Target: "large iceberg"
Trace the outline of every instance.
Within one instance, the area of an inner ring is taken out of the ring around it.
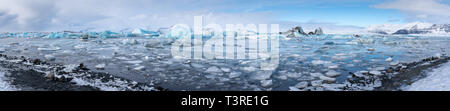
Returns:
[[[143,29],[137,28],[139,29],[136,29],[130,33],[134,35],[135,36],[139,36],[137,37],[141,36],[150,37],[157,36],[161,35],[157,32],[152,31],[148,31]]]

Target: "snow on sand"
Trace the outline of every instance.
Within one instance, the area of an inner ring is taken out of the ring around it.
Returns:
[[[428,72],[427,77],[417,81],[409,86],[405,87],[406,90],[413,91],[450,91],[450,62],[446,62],[448,63],[442,64],[442,66],[432,70],[431,72]]]

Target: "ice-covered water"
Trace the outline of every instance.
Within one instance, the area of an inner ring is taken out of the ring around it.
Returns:
[[[171,54],[171,44],[175,39],[162,37],[129,37],[107,38],[91,38],[84,40],[78,37],[49,39],[40,37],[6,37],[0,38],[0,52],[9,55],[43,59],[56,63],[64,65],[78,64],[82,63],[92,70],[104,72],[108,72],[113,75],[144,83],[154,83],[172,90],[294,90],[308,86],[339,87],[340,83],[344,83],[348,77],[350,72],[366,71],[376,76],[380,71],[398,63],[414,61],[436,55],[448,54],[450,45],[450,37],[426,37],[404,36],[384,36],[372,35],[357,37],[350,35],[323,35],[297,38],[289,38],[281,37],[280,42],[280,61],[277,69],[273,71],[260,70],[258,63],[262,60],[210,60],[206,59],[194,60],[173,58]]]

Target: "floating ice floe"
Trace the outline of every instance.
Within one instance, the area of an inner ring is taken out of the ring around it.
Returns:
[[[251,75],[250,75],[252,79],[257,80],[265,80],[270,79],[271,75],[272,75],[272,71],[258,71],[258,72]]]
[[[223,73],[221,72],[223,71],[216,66],[211,66],[213,67],[209,67],[205,72],[206,73],[213,73],[211,74],[218,73]]]
[[[329,69],[336,69],[340,67],[337,65],[331,65],[333,66],[328,66]]]
[[[287,77],[292,78],[297,78],[301,77],[302,73],[290,72],[286,74]]]
[[[139,60],[136,60],[132,61],[125,61],[125,63],[134,64],[139,64],[143,62],[144,61]]]
[[[95,68],[100,69],[104,69],[106,65],[107,64],[101,63],[103,64],[99,64],[95,66]]]
[[[393,60],[394,59],[390,57],[385,60],[387,62],[392,62]]]
[[[245,67],[241,69],[247,73],[249,73],[254,72],[258,70],[258,68],[252,67]]]
[[[272,84],[272,80],[261,80],[263,81],[259,81],[261,82],[261,86],[263,87],[267,87],[272,86],[273,82]]]
[[[309,74],[313,77],[319,77],[324,75],[320,73],[319,73],[311,73]]]
[[[317,60],[313,60],[311,63],[315,65],[319,65],[330,64],[331,62],[332,61],[327,61]]]
[[[289,91],[303,91],[295,87],[289,87]]]
[[[189,64],[192,65],[190,66],[196,69],[200,69],[205,68],[205,66],[200,64],[194,63]]]
[[[320,76],[319,78],[322,80],[329,82],[335,82],[336,80],[336,78],[333,78],[325,76]]]
[[[333,70],[331,70],[326,73],[325,74],[326,76],[331,77],[335,77],[340,75],[340,73]]]
[[[223,67],[219,69],[223,70],[222,71],[227,73],[231,72],[231,69],[229,68]]]
[[[68,72],[68,73],[73,71],[80,65],[76,64],[71,64],[67,65],[64,65],[65,68],[61,71],[67,72]]]
[[[301,89],[306,88],[308,86],[308,82],[300,82],[293,87],[295,87]]]
[[[133,68],[135,69],[133,70],[142,71],[145,69],[145,66],[139,66],[135,68]]]
[[[377,70],[372,70],[374,71],[369,71],[369,75],[370,74],[378,76],[382,75],[382,73],[381,72]]]
[[[311,86],[316,87],[321,86],[323,84],[323,80],[314,80],[316,81],[311,81]]]
[[[123,41],[122,39],[122,44],[125,45],[135,45],[140,43],[135,39],[124,39]]]
[[[241,76],[242,73],[240,72],[232,72],[229,74],[229,78],[236,78],[240,76]]]
[[[44,57],[48,60],[55,60],[55,56],[53,55],[45,55]]]
[[[376,69],[374,70],[381,71],[387,69],[384,67],[377,67],[373,69]]]
[[[58,47],[50,47],[48,48],[37,48],[38,51],[56,51],[61,49]]]
[[[399,65],[399,62],[397,61],[393,62],[390,63],[391,66],[395,66]]]

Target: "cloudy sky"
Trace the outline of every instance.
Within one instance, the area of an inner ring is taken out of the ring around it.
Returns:
[[[11,31],[51,31],[74,30],[119,30],[129,28],[140,28],[155,29],[161,27],[168,27],[172,25],[181,23],[186,24],[193,24],[193,20],[194,16],[203,16],[204,23],[231,24],[246,24],[253,23],[257,24],[261,23],[272,24],[276,23],[288,27],[292,25],[321,26],[321,27],[343,29],[362,28],[374,24],[399,24],[411,22],[450,23],[450,0],[281,0],[176,0],[0,0],[0,32]]]

